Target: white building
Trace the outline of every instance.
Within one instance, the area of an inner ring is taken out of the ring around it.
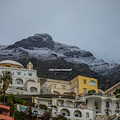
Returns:
[[[111,117],[115,115],[120,112],[120,99],[118,99],[114,97],[108,97],[104,95],[103,96],[97,95],[91,95],[87,96],[78,98],[81,100],[86,100],[88,109],[94,110],[95,112],[95,117],[96,119],[100,119],[102,120],[107,116]]]
[[[0,62],[0,73],[2,76],[2,72],[5,71],[10,71],[12,73],[12,77],[13,79],[12,84],[10,84],[8,89],[7,92],[7,93],[16,94],[39,94],[40,92],[40,83],[38,83],[37,71],[35,70],[33,70],[33,65],[30,61],[27,65],[27,69],[25,68],[24,67],[22,64],[15,61],[9,60],[4,60]],[[1,86],[2,89],[2,84],[0,84]]]
[[[58,115],[62,115],[66,117],[69,120],[94,120],[94,111],[90,109],[88,109],[84,107],[85,101],[81,100],[74,99],[64,98],[56,97],[56,98],[54,97],[48,98],[34,97],[33,100],[37,107],[38,106],[40,105],[38,104],[43,104],[47,106],[50,110],[51,109],[52,114],[51,112],[52,117],[57,117]]]

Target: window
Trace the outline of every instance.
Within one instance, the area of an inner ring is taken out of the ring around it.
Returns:
[[[97,83],[93,80],[91,80],[90,82],[90,86],[91,85],[95,86],[96,84]]]
[[[48,106],[52,106],[51,102],[48,102]]]
[[[119,103],[116,103],[116,109],[119,109]]]
[[[0,110],[0,114],[2,114],[2,110]]]
[[[20,81],[17,81],[17,84],[20,84]]]
[[[65,116],[65,113],[62,113],[62,116]]]
[[[19,84],[23,84],[23,80],[21,79],[16,79],[16,82],[14,83]]]
[[[98,91],[98,95],[102,95],[102,92],[100,91]]]
[[[75,114],[75,117],[78,117],[78,114]]]
[[[56,85],[52,85],[54,86],[55,89],[56,87]]]
[[[37,92],[37,88],[31,87],[30,90],[32,92]]]
[[[32,73],[28,73],[30,77],[31,75],[32,77]]]
[[[70,107],[70,105],[71,104],[67,103],[67,107]]]
[[[66,89],[66,86],[62,86],[62,89]]]
[[[109,102],[106,102],[106,107],[110,107]]]
[[[89,113],[86,113],[86,118],[89,118]]]
[[[83,80],[83,83],[86,84],[86,80]]]
[[[21,72],[17,72],[17,75],[21,75]]]
[[[87,89],[85,88],[83,88],[83,93],[86,94],[87,93]]]

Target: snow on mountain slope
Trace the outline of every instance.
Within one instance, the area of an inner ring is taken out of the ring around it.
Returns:
[[[106,74],[109,70],[118,65],[118,64],[114,62],[115,63],[110,64],[98,59],[94,57],[92,53],[88,52],[89,51],[82,50],[79,48],[75,46],[72,46],[63,44],[56,42],[53,41],[51,36],[47,34],[34,34],[36,35],[27,38],[17,42],[15,44],[7,46],[0,46],[0,56],[12,56],[17,58],[22,57],[34,57],[40,60],[53,60],[57,59],[62,58],[66,61],[68,62],[80,64],[80,63],[84,63],[88,65],[90,69],[94,71],[99,73]]]

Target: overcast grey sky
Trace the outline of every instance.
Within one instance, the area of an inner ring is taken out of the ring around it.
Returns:
[[[108,62],[112,60],[116,60],[115,61],[120,63],[120,53],[119,55],[120,47],[120,0],[0,0],[0,45],[7,45],[12,44],[21,39],[26,38],[33,35],[37,33],[47,33],[51,35],[54,41],[71,45],[74,45],[80,47],[80,49],[86,50],[92,52],[95,57],[101,59],[102,59]]]

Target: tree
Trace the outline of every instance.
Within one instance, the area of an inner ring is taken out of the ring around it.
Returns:
[[[42,116],[42,120],[50,120],[51,117],[51,113],[49,112],[45,112]]]
[[[5,97],[7,88],[8,90],[9,84],[12,84],[12,75],[10,71],[4,71],[3,71],[1,76],[0,74],[0,83],[4,82],[3,83],[3,87],[2,88],[4,96],[3,99],[3,105],[5,102]]]
[[[67,118],[63,116],[59,115],[57,116],[59,117],[52,117],[52,120],[67,120]]]
[[[41,104],[38,106],[42,109],[43,109],[47,110],[47,106],[43,104]]]
[[[114,93],[114,95],[117,97],[115,98],[120,98],[120,89],[116,89]]]
[[[97,92],[93,89],[91,90],[89,90],[88,93],[90,95],[92,95],[96,93]]]

